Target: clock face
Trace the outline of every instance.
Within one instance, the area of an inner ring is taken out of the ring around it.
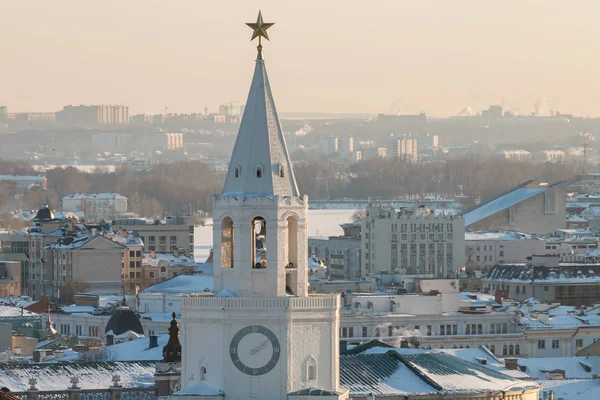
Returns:
[[[235,366],[242,372],[248,375],[256,376],[265,374],[272,370],[276,365],[279,359],[280,353],[280,345],[278,339],[272,331],[262,326],[256,325],[252,325],[242,329],[235,334],[230,345],[230,357]]]

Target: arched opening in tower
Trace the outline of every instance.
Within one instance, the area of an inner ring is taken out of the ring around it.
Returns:
[[[233,268],[234,232],[234,227],[233,220],[229,217],[224,217],[221,223],[221,267],[229,268]]]
[[[255,217],[252,221],[252,233],[251,237],[253,241],[253,245],[251,246],[253,254],[252,255],[253,264],[252,267],[256,269],[261,269],[267,267],[267,243],[266,220],[262,217]]]
[[[298,222],[296,216],[291,215],[286,218],[287,224],[287,236],[288,240],[287,247],[287,251],[288,255],[287,260],[289,268],[296,268],[298,264]]]

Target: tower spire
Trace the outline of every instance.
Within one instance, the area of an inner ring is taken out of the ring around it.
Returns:
[[[265,196],[299,196],[290,158],[276,110],[262,54],[261,38],[269,39],[267,31],[274,24],[264,22],[260,11],[256,23],[246,23],[253,30],[252,39],[259,38],[258,54],[251,85],[228,171],[222,195],[259,194]]]
[[[274,25],[274,23],[264,23],[261,11],[259,11],[256,23],[246,23],[246,25],[253,29],[253,33],[251,39],[251,41],[258,37],[259,41],[257,48],[258,53],[257,54],[257,60],[263,60],[262,53],[262,42],[261,40],[263,36],[267,40],[269,40],[267,29]]]

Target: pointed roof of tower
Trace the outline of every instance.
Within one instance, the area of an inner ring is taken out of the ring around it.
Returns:
[[[264,62],[262,59],[257,59],[252,81],[242,120],[232,155],[222,195],[239,194],[251,194],[293,196],[299,196],[298,190],[285,140],[277,114]]]
[[[176,318],[176,315],[173,311],[172,315],[172,319],[170,325],[168,329],[169,335],[169,339],[167,344],[163,348],[163,362],[181,362],[181,357],[182,347],[180,342],[178,336],[180,332]]]

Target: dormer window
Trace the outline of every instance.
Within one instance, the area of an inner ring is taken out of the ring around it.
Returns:
[[[238,165],[236,165],[234,174],[235,178],[239,178],[241,174],[241,167],[238,163]]]
[[[256,177],[258,178],[262,178],[263,173],[263,169],[260,165],[256,167]]]

